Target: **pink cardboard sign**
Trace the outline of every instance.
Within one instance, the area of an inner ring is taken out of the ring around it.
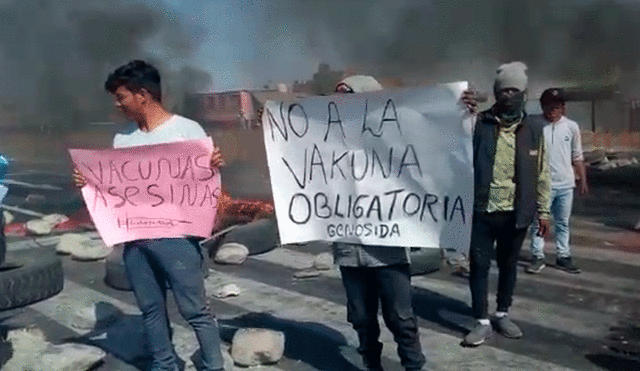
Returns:
[[[87,180],[87,185],[82,190],[83,197],[92,218],[104,242],[109,245],[140,239],[192,236],[209,237],[214,226],[220,192],[220,173],[209,168],[213,146],[211,138],[164,144],[101,150],[69,149],[74,164]]]

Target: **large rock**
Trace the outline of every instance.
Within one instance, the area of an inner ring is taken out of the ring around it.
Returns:
[[[55,225],[41,219],[36,219],[26,222],[26,229],[31,233],[38,235],[46,235],[51,233],[55,227]]]
[[[2,367],[2,371],[33,371],[37,370],[56,371],[84,371],[92,368],[106,356],[105,352],[98,348],[86,345],[78,344],[72,344],[54,345],[46,341],[44,335],[40,329],[34,328],[10,331],[8,335],[8,339],[11,343],[13,351],[13,356]]]
[[[106,352],[99,348],[83,344],[74,344],[70,343],[68,344],[56,345],[50,344],[44,351],[40,360],[36,365],[35,370],[60,371],[85,371],[93,368],[106,357]]]
[[[44,350],[47,348],[48,344],[45,339],[44,335],[40,329],[34,328],[29,329],[22,329],[10,331],[7,338],[12,344],[13,354],[6,364],[2,365],[2,370],[11,371],[42,370],[36,366]]]
[[[66,216],[61,214],[50,214],[41,218],[43,221],[51,223],[55,225],[68,221],[70,219]]]
[[[302,269],[304,270],[299,270],[294,273],[294,278],[302,279],[319,277],[321,273],[318,270],[314,269]]]
[[[61,254],[71,254],[74,260],[86,261],[99,260],[107,257],[111,252],[113,248],[107,247],[100,239],[93,239],[89,236],[85,234],[67,233],[60,237],[60,239],[56,247],[56,251]]]
[[[56,247],[56,251],[61,254],[70,254],[74,251],[81,250],[84,243],[89,241],[92,239],[86,234],[70,233],[66,233],[61,236],[59,241]]]
[[[11,213],[7,211],[3,211],[4,221],[5,219],[5,224],[7,224],[7,225],[12,223],[14,219],[14,217]]]
[[[56,225],[69,220],[67,216],[59,214],[51,214],[45,216],[40,219],[31,220],[26,223],[26,227],[28,231],[34,234],[39,235],[44,235],[49,234],[52,232]]]
[[[244,328],[236,331],[232,340],[231,355],[235,363],[241,366],[253,366],[276,363],[280,360],[284,353],[285,337],[284,333],[267,329],[251,328]]]
[[[103,259],[107,257],[111,253],[113,249],[105,245],[101,240],[97,240],[91,239],[88,241],[83,243],[80,248],[76,250],[71,252],[72,257],[74,260],[85,261],[91,261]]]
[[[315,269],[320,270],[329,270],[333,268],[334,263],[332,254],[328,252],[324,252],[319,254],[315,257],[313,265],[314,265]]]
[[[238,243],[232,242],[228,242],[230,243],[225,243],[220,246],[214,258],[214,262],[221,264],[242,264],[246,259],[249,254],[249,250],[245,245]]]
[[[240,288],[235,284],[226,284],[217,291],[215,295],[217,297],[222,299],[234,296],[239,296],[241,292]]]

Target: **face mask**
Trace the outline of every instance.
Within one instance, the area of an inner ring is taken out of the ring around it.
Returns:
[[[521,117],[524,110],[525,102],[525,92],[518,92],[510,96],[502,95],[498,96],[495,106],[497,115],[506,121],[512,121],[517,119]]]

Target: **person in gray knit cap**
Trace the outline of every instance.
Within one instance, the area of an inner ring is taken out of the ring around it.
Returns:
[[[545,236],[549,223],[550,175],[547,162],[546,148],[541,126],[524,111],[528,78],[526,74],[526,66],[521,62],[512,62],[498,67],[494,88],[495,104],[489,109],[479,114],[476,121],[473,138],[474,162],[474,208],[469,256],[470,260],[470,284],[473,312],[479,324],[465,336],[462,346],[476,346],[482,344],[492,333],[494,328],[503,335],[510,338],[519,338],[523,333],[508,315],[516,282],[517,262],[520,250],[529,226],[537,214],[538,220],[538,233]],[[492,322],[489,317],[488,304],[488,276],[492,257],[495,257],[499,270],[497,301],[497,311]]]

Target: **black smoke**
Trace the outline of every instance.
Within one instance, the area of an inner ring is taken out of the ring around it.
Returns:
[[[356,0],[279,0],[275,11],[269,13],[271,22],[275,25],[288,24],[297,27],[311,54],[322,56],[331,53],[340,55],[345,66],[364,72],[385,76],[402,76],[406,81],[444,80],[458,77],[488,84],[498,64],[514,60],[524,61],[529,66],[531,76],[548,79],[570,81],[584,81],[588,84],[608,84],[611,80],[628,81],[629,76],[636,82],[640,60],[640,1],[594,0],[590,1],[568,0]]]
[[[211,83],[210,75],[187,64],[190,56],[198,46],[194,33],[204,33],[203,29],[197,25],[185,24],[178,15],[160,1],[137,2],[122,0],[8,0],[0,2],[0,108],[12,110],[21,127],[78,128],[92,121],[107,121],[112,111],[112,103],[103,88],[104,79],[111,70],[133,59],[148,59],[158,66],[163,76],[165,89],[177,94]],[[180,98],[175,98],[172,103],[180,102]]]

